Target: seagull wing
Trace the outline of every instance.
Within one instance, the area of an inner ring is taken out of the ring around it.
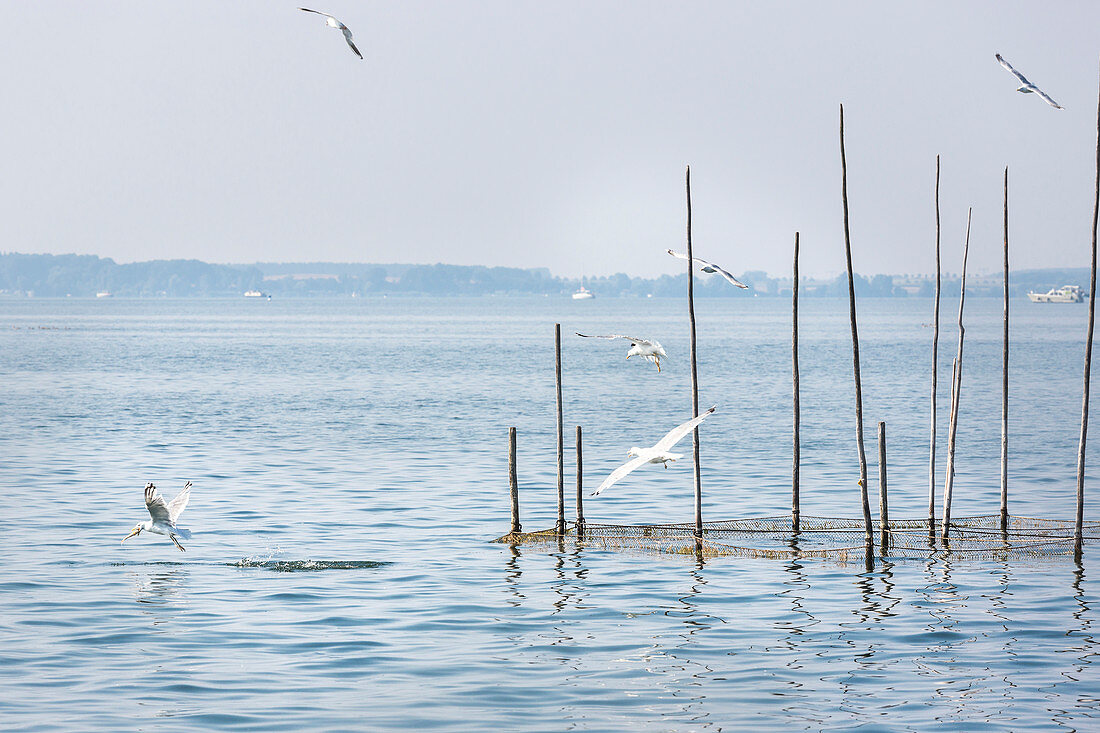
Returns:
[[[652,449],[661,452],[669,450],[692,430],[699,425],[702,421],[716,410],[716,406],[712,406],[711,408],[702,414],[674,428],[665,435]]]
[[[704,271],[710,273],[716,272],[720,274],[730,283],[735,286],[746,290],[748,286],[740,282],[730,273],[724,269],[714,264],[697,257],[693,257],[694,263],[701,266]],[[679,253],[671,249],[666,249],[667,253],[673,256],[684,260],[688,259],[686,254]]]
[[[1011,73],[1023,84],[1028,86],[1032,86],[1030,82],[998,53],[995,56],[999,63],[1007,70]]]
[[[145,500],[146,506],[151,516],[154,521],[160,521],[168,523],[172,523],[171,513],[163,497],[159,493],[153,483],[148,483],[145,489]]]
[[[1034,92],[1049,105],[1056,109],[1065,109],[1057,103],[1043,91],[1036,87],[1034,87]]]
[[[574,333],[580,337],[587,338],[611,339],[628,338],[620,335],[589,335],[583,334],[579,332]]]
[[[186,507],[188,503],[192,485],[189,480],[183,488],[167,506],[169,517],[171,522],[175,523],[182,512]]]
[[[640,456],[632,459],[613,471],[600,485],[592,494],[594,496],[599,495],[602,491],[611,486],[636,469],[650,460],[647,456]]]
[[[746,290],[748,286],[740,282],[730,273],[726,270],[714,264],[698,258],[694,258],[696,262],[703,265],[703,271],[708,272],[717,272],[732,285]]]
[[[587,335],[575,332],[578,336],[586,338],[613,339],[622,339],[627,340],[635,344],[643,344],[649,346],[659,346],[656,342],[651,340],[613,334],[611,335]]]
[[[362,60],[363,56],[357,48],[353,41],[353,37],[351,31],[345,25],[341,24],[341,29],[347,43],[353,52]]]
[[[298,9],[305,12],[309,12],[321,15],[327,18],[333,18],[333,20],[337,20],[332,16],[323,12],[305,8],[299,7]]]

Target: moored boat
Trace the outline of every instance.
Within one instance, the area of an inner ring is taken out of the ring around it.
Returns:
[[[1030,290],[1027,295],[1032,302],[1057,303],[1079,303],[1084,301],[1084,295],[1079,286],[1073,285],[1065,285],[1057,289],[1052,288],[1046,293],[1037,293]]]
[[[572,295],[572,299],[576,300],[591,299],[595,297],[593,293],[592,293],[582,286],[576,291]]]

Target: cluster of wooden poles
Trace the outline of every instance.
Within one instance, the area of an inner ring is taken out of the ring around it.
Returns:
[[[564,535],[566,531],[564,475],[564,427],[562,403],[561,336],[561,324],[555,324],[555,345],[556,409],[557,440],[556,444],[557,464],[557,509],[556,530],[559,535]],[[511,504],[511,525],[509,534],[517,534],[522,531],[519,509],[518,486],[516,455],[516,427],[509,427],[509,480]],[[583,509],[583,470],[582,429],[579,425],[575,427],[576,441],[575,449],[576,461],[576,516],[575,525],[578,536],[583,536],[585,523]]]
[[[1091,250],[1091,266],[1080,437],[1078,448],[1074,553],[1080,557],[1083,539],[1084,468],[1088,417],[1092,343],[1094,330],[1097,257],[1097,221],[1100,214],[1100,100],[1098,96],[1097,123],[1096,171]],[[865,526],[865,541],[869,549],[873,542],[873,526],[868,499],[858,335],[849,225],[843,105],[840,109],[840,137],[843,215],[853,354],[856,423],[862,509]],[[959,303],[957,352],[953,362],[946,471],[941,519],[939,528],[942,539],[947,540],[951,531],[951,510],[955,473],[955,455],[963,366],[965,285],[972,212],[971,208],[968,213],[963,252]],[[1003,320],[1000,491],[1000,529],[1006,533],[1009,525],[1008,496],[1009,282],[1008,167],[1004,171],[1003,236]],[[929,535],[934,537],[936,530],[936,477],[937,381],[940,295],[941,291],[940,246],[941,231],[939,197],[940,160],[937,155],[935,191],[936,241],[936,278],[933,333],[928,518]],[[799,502],[799,411],[797,317],[798,279],[798,233],[795,238],[793,306],[794,434],[794,459],[792,493],[792,522],[794,531],[798,532]],[[888,543],[888,515],[885,423],[879,422],[879,462],[880,524],[883,547]]]
[[[840,141],[843,215],[855,391],[855,411],[860,493],[868,561],[873,555],[874,533],[868,491],[868,472],[865,452],[859,346],[849,223],[843,104],[840,108]],[[1074,551],[1079,560],[1083,541],[1084,468],[1088,419],[1091,358],[1094,326],[1097,261],[1097,225],[1100,214],[1100,100],[1098,96],[1097,123],[1096,174],[1091,250],[1091,264],[1081,423],[1077,467]],[[946,471],[939,531],[946,541],[951,531],[951,509],[955,471],[955,454],[962,376],[966,272],[972,209],[968,213],[964,245],[959,308],[957,352],[953,363]],[[1004,286],[1000,485],[1000,530],[1009,530],[1008,496],[1009,241],[1008,230],[1008,167],[1004,170],[1004,239],[1003,258]],[[939,182],[941,161],[937,155],[935,191],[936,241],[936,278],[933,328],[928,523],[930,538],[936,534],[936,476],[937,378],[940,300],[941,287]],[[793,421],[792,533],[799,533],[800,431],[798,336],[799,232],[794,239],[792,315]],[[691,208],[690,166],[686,172],[687,234],[687,294],[690,331],[690,368],[693,418],[699,416]],[[564,435],[562,400],[560,324],[555,324],[555,358],[557,437],[557,534],[566,534],[564,490]],[[884,553],[889,540],[885,422],[878,422],[879,479],[879,523]],[[516,428],[509,428],[509,476],[511,500],[511,534],[521,533],[516,465]],[[699,430],[697,426],[693,433],[695,534],[697,547],[701,547],[703,533]],[[583,504],[582,429],[576,426],[576,530],[579,538],[585,531]]]

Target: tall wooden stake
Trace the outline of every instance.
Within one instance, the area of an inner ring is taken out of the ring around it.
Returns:
[[[1079,560],[1082,553],[1083,533],[1084,469],[1089,400],[1089,391],[1096,294],[1097,250],[1097,223],[1100,212],[1100,100],[1098,100],[1097,123],[1097,137],[1096,190],[1094,202],[1094,217],[1092,229],[1090,291],[1089,292],[1089,315],[1087,332],[1081,426],[1077,470],[1077,495],[1075,533],[1075,554]]]
[[[578,538],[583,535],[585,522],[583,511],[583,471],[582,448],[582,430],[579,424],[576,428],[576,526]]]
[[[867,468],[864,443],[860,367],[853,270],[851,251],[846,176],[846,157],[845,153],[843,105],[840,105],[840,139],[842,170],[842,192],[845,245],[849,293],[850,317],[853,349],[857,434],[857,444],[860,473],[859,482],[863,514],[865,521],[865,542],[869,547],[873,542],[873,534],[867,487]]]
[[[692,399],[692,416],[697,417],[699,412],[696,339],[696,328],[693,297],[693,263],[690,175],[690,166],[686,168],[687,236],[687,261],[688,305],[690,328],[690,364]],[[693,434],[694,488],[696,546],[701,548],[702,529],[700,449],[699,428],[695,427]]]
[[[521,529],[519,509],[518,482],[517,477],[516,454],[516,427],[509,427],[509,450],[508,454],[509,468],[509,481],[511,505],[511,526],[510,533],[519,533]]]
[[[957,352],[953,371],[952,394],[947,463],[941,536],[946,540],[949,533],[950,516],[955,469],[955,452],[959,406],[961,395],[963,343],[965,330],[963,326],[963,312],[965,297],[966,270],[972,209],[969,209],[968,215],[962,272],[958,323],[959,333]]]
[[[558,505],[557,532],[560,536],[565,533],[564,484],[564,453],[562,393],[561,346],[561,335],[560,322],[555,327],[555,363],[556,385],[557,453],[557,487]]]
[[[936,163],[935,204],[936,226],[936,245],[935,250],[936,272],[932,358],[931,417],[930,440],[928,516],[930,537],[935,531],[935,504],[937,413],[938,346],[940,317],[941,277],[940,244],[940,218],[939,195],[940,171],[940,156],[937,154]]]
[[[792,531],[796,533],[800,531],[800,499],[799,495],[800,463],[800,403],[798,348],[798,304],[799,270],[798,264],[799,252],[799,233],[796,231],[794,249],[792,308],[792,360],[793,382],[793,454],[792,477]]]
[[[1004,240],[1003,263],[1004,276],[1003,289],[1003,348],[1002,373],[1001,456],[1001,476],[1000,523],[1002,531],[1007,531],[1008,523],[1008,443],[1009,335],[1009,240],[1008,217],[1008,169],[1006,166],[1004,176],[1004,192],[1003,225]]]
[[[881,421],[878,425],[878,452],[879,458],[878,462],[879,476],[879,516],[881,536],[880,541],[883,554],[887,552],[889,537],[889,523],[887,490],[887,457],[886,434],[886,423]]]

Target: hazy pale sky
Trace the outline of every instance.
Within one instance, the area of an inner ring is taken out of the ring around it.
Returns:
[[[794,232],[801,231],[803,273],[823,276],[844,268],[837,109],[845,104],[853,255],[858,272],[932,272],[934,156],[941,153],[945,270],[958,271],[967,205],[974,205],[971,270],[1000,268],[1002,170],[1010,166],[1012,267],[1087,266],[1091,227],[1100,32],[1099,2],[606,2],[309,0],[349,25],[366,60],[358,60],[324,19],[271,0],[204,2],[3,2],[0,6],[3,173],[0,180],[1,251],[100,254],[122,262],[177,257],[229,262],[326,260],[544,266],[565,275],[676,273],[681,269],[663,250],[684,246],[684,165],[692,165],[695,252],[738,273],[751,269],[788,273]],[[1015,91],[1015,80],[993,59],[996,51],[1066,108],[1063,112]]]

